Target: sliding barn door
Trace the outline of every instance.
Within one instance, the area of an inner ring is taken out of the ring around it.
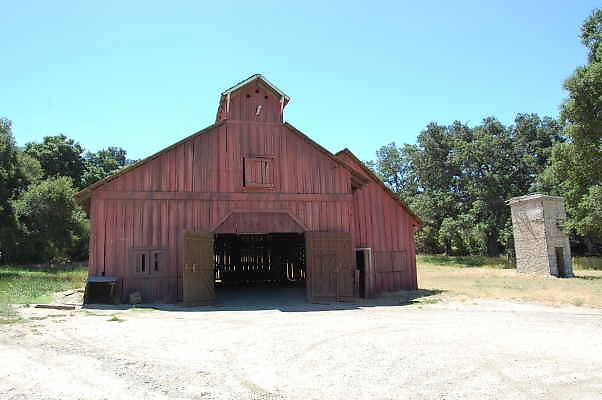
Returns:
[[[214,301],[215,297],[214,284],[215,280],[214,263],[215,265],[214,248],[214,239],[212,233],[198,232],[186,232],[184,236],[184,259],[183,282],[183,299],[185,304],[190,305],[204,305],[209,304]]]
[[[306,232],[307,295],[310,301],[329,300],[347,300],[354,298],[355,278],[355,262],[351,234],[347,232]]]

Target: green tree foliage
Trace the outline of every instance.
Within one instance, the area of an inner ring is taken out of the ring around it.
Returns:
[[[56,261],[66,261],[80,257],[85,252],[88,238],[88,223],[84,212],[75,202],[73,197],[76,192],[69,177],[62,176],[49,178],[38,183],[31,184],[13,204],[15,214],[20,230],[18,246],[20,254],[18,258],[22,260],[45,262]]]
[[[394,142],[381,147],[377,152],[378,167],[377,171],[382,180],[393,190],[397,193],[403,195],[409,192],[415,192],[416,188],[415,183],[411,181],[412,175],[410,172],[411,165],[406,157],[402,156],[403,149],[397,148]],[[367,164],[369,168],[375,169],[376,164],[368,160]]]
[[[7,118],[0,118],[0,261],[9,260],[15,255],[18,230],[13,208],[12,203],[28,185],[39,180],[42,175],[41,165],[36,160],[23,153],[16,145],[14,137],[12,133],[12,124]]]
[[[30,156],[38,160],[42,167],[44,172],[44,178],[64,176],[70,177],[76,187],[83,188],[83,176],[85,169],[85,161],[83,157],[84,149],[80,144],[62,134],[54,136],[46,136],[41,143],[30,142],[25,145],[25,153]]]
[[[20,149],[18,149],[17,155],[19,171],[19,182],[18,186],[21,191],[25,189],[29,184],[38,182],[43,179],[44,173],[43,169],[38,160],[32,157],[25,153]]]
[[[133,163],[133,161],[128,159],[126,150],[119,147],[109,147],[94,153],[87,152],[85,156],[85,163],[86,167],[82,177],[83,181],[83,187],[88,186],[112,174],[118,170]]]
[[[494,118],[488,118],[475,128],[459,122],[446,126],[430,123],[419,136],[416,144],[397,148],[394,143],[382,147],[377,153],[377,160],[372,164],[379,176],[427,222],[417,236],[417,244],[420,250],[428,252],[446,252],[452,254],[475,254],[498,255],[511,245],[511,225],[509,208],[505,203],[510,197],[526,194],[547,165],[553,143],[562,141],[561,126],[555,119],[541,118],[535,114],[517,114],[514,125],[506,127]]]
[[[602,242],[602,212],[600,204],[602,188],[602,10],[596,9],[584,23],[581,30],[581,40],[588,50],[588,64],[577,68],[573,74],[565,81],[564,86],[568,93],[568,98],[561,108],[560,118],[566,125],[566,133],[570,140],[566,143],[556,145],[553,150],[551,164],[542,176],[542,185],[549,193],[565,195],[567,211],[569,215],[568,227],[578,234],[586,238],[592,252],[591,237]]]
[[[19,176],[18,169],[18,153],[11,128],[11,122],[4,118],[0,118],[0,260],[5,259],[14,252],[14,245],[16,228],[13,209],[10,203],[18,189]]]
[[[13,192],[18,185],[19,178],[18,173],[18,151],[12,131],[10,121],[4,118],[0,118],[0,202],[1,200],[0,206],[4,210],[6,209],[6,205]]]
[[[133,161],[127,159],[126,151],[118,147],[110,147],[94,152],[86,152],[81,145],[64,135],[50,136],[44,137],[41,143],[27,143],[24,149],[17,148],[12,132],[11,122],[4,118],[0,120],[0,262],[43,262],[85,258],[87,254],[87,222],[85,214],[73,201],[72,196],[76,191],[109,175]]]
[[[77,189],[82,189],[110,175],[119,169],[132,163],[127,157],[126,151],[118,147],[110,147],[94,152],[85,152],[84,148],[78,143],[62,134],[54,136],[46,136],[41,143],[32,142],[25,144],[25,154],[37,160],[41,165],[44,179],[52,177],[69,176]]]
[[[589,62],[600,62],[602,59],[602,10],[598,9],[594,9],[589,17],[583,24],[581,28],[581,36],[580,34],[581,42],[588,48],[588,58]]]

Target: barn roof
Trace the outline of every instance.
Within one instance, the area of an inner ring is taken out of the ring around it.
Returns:
[[[279,97],[284,99],[284,104],[288,103],[290,100],[289,96],[284,93],[262,75],[260,74],[254,74],[248,78],[238,83],[221,93],[221,97],[226,96],[235,92],[245,86],[253,82],[258,81],[262,82],[267,88],[271,90]]]
[[[347,148],[344,149],[336,153],[335,156],[340,156],[338,155],[344,154],[348,156],[358,164],[363,171],[376,183],[391,197],[410,215],[411,215],[418,225],[422,226],[423,222],[420,217],[417,216],[389,187],[385,185],[383,181],[377,176],[360,160]]]

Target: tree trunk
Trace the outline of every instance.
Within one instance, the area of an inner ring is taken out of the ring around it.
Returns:
[[[487,235],[487,255],[490,257],[495,257],[499,256],[500,252],[500,249],[497,241],[495,236],[491,235]]]
[[[587,251],[586,255],[589,256],[599,256],[600,254],[598,246],[594,243],[594,239],[591,234],[588,234],[584,236],[584,243],[587,249]]]

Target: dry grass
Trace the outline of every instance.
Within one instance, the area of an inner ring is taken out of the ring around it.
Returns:
[[[520,274],[513,269],[503,269],[498,266],[494,267],[487,266],[483,267],[451,262],[447,259],[444,265],[425,261],[422,255],[418,260],[418,272],[419,288],[427,290],[440,290],[444,292],[439,296],[466,296],[476,298],[489,298],[538,301],[602,307],[602,270],[593,270],[575,269],[575,278],[560,278]],[[597,266],[596,262],[592,260],[592,265]],[[575,263],[575,267],[579,267],[579,263]]]
[[[576,270],[595,270],[602,271],[602,257],[573,257],[572,261],[573,263],[573,268]]]

